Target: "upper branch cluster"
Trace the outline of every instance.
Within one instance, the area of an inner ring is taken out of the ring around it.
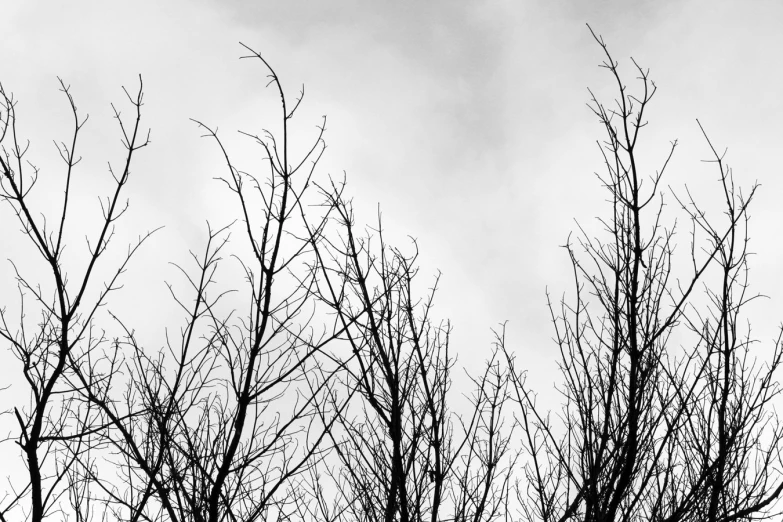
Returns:
[[[142,84],[134,96],[124,90],[134,116],[125,119],[114,109],[125,152],[120,170],[108,167],[114,186],[102,203],[78,277],[69,280],[64,267],[66,242],[74,232],[72,191],[79,166],[78,137],[88,118],[79,114],[69,88],[60,82],[74,118],[72,136],[56,145],[64,167],[62,196],[52,221],[34,207],[31,196],[43,174],[27,159],[29,144],[17,135],[16,101],[0,85],[0,193],[48,272],[33,277],[25,264],[10,261],[19,292],[18,315],[0,307],[0,339],[18,361],[12,408],[4,416],[22,460],[0,502],[0,520],[95,519],[186,522],[305,520],[389,522],[526,520],[557,521],[732,521],[770,516],[783,489],[779,470],[783,433],[772,406],[780,390],[774,377],[783,357],[780,337],[765,364],[757,364],[744,310],[756,296],[749,290],[749,208],[757,187],[744,194],[707,136],[725,205],[721,220],[710,219],[690,193],[665,195],[660,185],[677,145],[674,141],[657,170],[649,171],[637,158],[656,85],[635,61],[640,94],[632,94],[602,39],[594,35],[606,57],[603,65],[616,85],[618,99],[606,106],[593,93],[590,105],[606,136],[599,144],[605,171],[598,176],[610,198],[600,238],[585,233],[565,246],[573,266],[574,295],[549,305],[560,358],[562,409],[554,416],[541,408],[525,379],[525,358],[511,351],[501,329],[483,367],[468,372],[469,386],[456,386],[452,325],[434,314],[439,277],[422,284],[415,240],[407,250],[388,243],[379,214],[376,228],[359,228],[343,180],[319,179],[316,169],[325,149],[323,120],[301,158],[291,154],[293,120],[305,90],[290,104],[279,77],[260,54],[249,48],[247,58],[261,62],[280,98],[280,132],[240,132],[257,146],[264,159],[262,172],[246,172],[233,161],[229,143],[211,125],[193,120],[225,160],[220,180],[234,197],[237,223],[207,230],[207,247],[178,269],[181,283],[167,285],[182,317],[177,334],[167,331],[161,347],[145,345],[125,318],[100,314],[134,254],[153,232],[143,235],[103,280],[98,275],[118,221],[128,208],[124,194],[137,153],[150,142],[141,125]],[[675,227],[665,225],[664,201],[676,200],[691,226],[690,273],[675,277]],[[219,283],[223,274],[240,273],[236,288]]]

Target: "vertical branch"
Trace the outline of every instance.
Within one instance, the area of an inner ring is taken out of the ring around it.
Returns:
[[[30,411],[18,407],[14,408],[20,434],[17,442],[25,458],[29,484],[21,491],[30,498],[29,517],[34,522],[43,520],[68,488],[61,487],[63,481],[71,480],[72,501],[80,505],[88,495],[82,472],[73,467],[78,463],[88,464],[95,433],[103,428],[100,421],[89,407],[83,408],[76,400],[80,392],[74,383],[81,370],[72,363],[78,359],[90,359],[103,340],[92,335],[92,321],[98,308],[104,304],[109,293],[118,288],[117,281],[132,256],[149,234],[132,247],[112,277],[103,283],[104,287],[90,305],[81,304],[87,289],[95,286],[93,270],[109,244],[115,223],[127,209],[119,204],[135,153],[149,143],[149,132],[145,138],[140,133],[142,80],[135,99],[125,91],[137,114],[132,126],[128,130],[115,109],[126,150],[122,177],[114,177],[116,185],[103,211],[97,242],[93,248],[88,242],[89,258],[83,275],[75,286],[67,284],[62,257],[73,169],[78,162],[74,155],[79,131],[88,119],[80,119],[68,88],[60,81],[61,86],[68,99],[75,123],[70,146],[57,146],[66,166],[66,182],[56,241],[47,229],[46,219],[34,220],[29,196],[38,178],[38,169],[34,167],[32,174],[26,174],[22,160],[30,145],[22,147],[16,131],[17,115],[13,98],[0,87],[0,103],[5,114],[0,132],[2,151],[0,158],[0,197],[10,205],[20,222],[22,229],[48,267],[54,290],[52,299],[45,297],[39,282],[31,282],[14,266],[20,294],[21,312],[18,327],[11,327],[4,309],[0,309],[0,335],[9,345],[21,364],[21,371],[30,390],[33,405]],[[39,329],[30,336],[25,319],[25,296],[31,294],[40,310]],[[21,493],[0,511],[6,512],[21,502]],[[89,457],[82,462],[82,453]]]
[[[658,187],[675,149],[675,140],[660,169],[645,177],[637,155],[646,110],[657,89],[648,72],[635,63],[642,94],[632,95],[621,79],[618,67],[600,36],[592,33],[606,55],[602,67],[608,70],[617,87],[618,97],[612,109],[601,104],[593,94],[590,106],[607,134],[600,145],[606,171],[600,178],[612,207],[610,220],[600,219],[609,241],[583,233],[578,244],[587,256],[583,261],[569,240],[566,246],[573,268],[576,295],[571,305],[564,298],[557,313],[549,302],[559,350],[565,403],[560,416],[563,425],[556,427],[538,407],[521,374],[514,372],[512,354],[505,352],[511,367],[515,402],[519,405],[528,461],[525,470],[528,491],[517,490],[526,519],[565,520],[577,517],[586,521],[623,520],[732,520],[763,511],[781,493],[770,475],[753,471],[779,452],[780,430],[777,424],[765,431],[770,418],[765,406],[779,392],[771,376],[781,360],[777,347],[767,370],[756,375],[737,352],[750,344],[738,338],[737,312],[750,298],[746,295],[747,249],[738,239],[742,225],[747,227],[747,209],[756,187],[746,198],[738,197],[731,179],[716,152],[729,223],[715,227],[691,199],[684,207],[695,229],[707,233],[703,259],[697,259],[695,231],[691,248],[693,272],[684,283],[673,278],[674,229],[664,227],[664,197]],[[690,317],[702,318],[691,296],[698,282],[705,282],[717,324],[695,321]],[[679,351],[670,346],[669,337],[682,322],[700,336],[695,346]],[[758,453],[757,464],[751,464],[750,449],[762,432],[767,434],[771,445]],[[723,279],[711,288],[706,275],[709,266],[720,267]]]

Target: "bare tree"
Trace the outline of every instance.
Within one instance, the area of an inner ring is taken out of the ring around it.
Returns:
[[[25,235],[46,267],[50,281],[31,277],[24,266],[11,262],[19,291],[18,320],[12,320],[5,307],[0,309],[0,336],[7,342],[18,361],[23,383],[28,389],[28,400],[16,401],[13,411],[18,435],[13,438],[21,451],[27,471],[26,480],[13,481],[0,509],[0,520],[23,519],[37,522],[62,509],[64,494],[82,511],[85,488],[78,462],[90,462],[93,450],[101,446],[99,433],[104,426],[104,419],[93,405],[82,400],[82,386],[76,378],[77,368],[84,367],[83,383],[110,388],[112,375],[96,375],[91,372],[91,364],[107,340],[93,322],[99,308],[105,304],[109,293],[120,287],[118,280],[134,253],[149,235],[145,235],[133,246],[108,280],[94,282],[96,270],[112,239],[116,222],[128,207],[121,194],[129,179],[131,165],[137,151],[149,144],[149,133],[143,133],[140,125],[142,97],[141,77],[137,95],[125,92],[136,116],[129,122],[122,119],[118,110],[114,110],[126,154],[119,171],[109,170],[115,184],[113,192],[101,202],[102,216],[96,231],[88,236],[86,263],[75,278],[67,277],[65,248],[73,211],[70,206],[76,167],[81,158],[76,153],[79,133],[89,118],[80,116],[68,86],[60,79],[61,89],[68,101],[74,120],[74,129],[69,142],[56,142],[65,169],[63,194],[53,227],[47,220],[46,213],[35,209],[30,199],[39,179],[39,170],[26,158],[29,146],[18,134],[16,100],[0,86],[0,171],[0,196],[13,210]]]
[[[761,366],[749,351],[754,341],[751,336],[750,324],[742,325],[742,312],[747,304],[761,295],[749,293],[748,215],[745,209],[756,187],[746,197],[736,188],[730,169],[704,133],[719,171],[725,204],[725,214],[730,225],[728,235],[724,237],[705,217],[705,213],[688,193],[687,202],[679,201],[695,225],[706,235],[710,250],[716,250],[715,260],[720,278],[713,288],[704,285],[709,304],[702,313],[695,309],[685,320],[699,340],[698,368],[703,368],[703,378],[697,384],[687,419],[678,435],[685,464],[682,471],[689,479],[691,491],[698,492],[668,518],[677,520],[688,517],[712,522],[748,518],[767,514],[783,490],[783,478],[777,468],[783,443],[783,430],[770,403],[781,392],[774,376],[783,356],[780,336],[776,341],[769,359]]]
[[[528,459],[525,469],[526,480],[518,490],[524,519],[545,521],[684,520],[726,521],[767,516],[783,485],[775,466],[780,458],[781,429],[768,403],[779,391],[773,376],[781,361],[780,338],[768,364],[760,368],[749,355],[750,338],[742,336],[738,314],[751,297],[747,292],[747,210],[757,187],[742,196],[720,157],[713,148],[725,198],[727,222],[719,227],[689,198],[682,204],[692,223],[691,274],[684,282],[674,277],[674,228],[664,227],[662,178],[677,142],[673,143],[659,170],[648,175],[638,160],[639,138],[646,123],[646,110],[657,89],[646,71],[634,62],[641,84],[641,95],[629,93],[602,39],[593,34],[607,56],[603,65],[616,83],[619,95],[613,107],[606,107],[593,96],[590,107],[606,131],[606,140],[600,144],[607,172],[599,178],[609,194],[611,215],[601,221],[610,240],[606,241],[583,234],[578,244],[587,256],[583,261],[571,242],[566,245],[573,267],[575,294],[573,303],[563,300],[558,311],[550,303],[564,382],[560,389],[565,402],[557,424],[541,410],[508,351]],[[671,341],[673,332],[693,330],[693,343],[679,348]],[[698,286],[703,284],[710,302],[706,311],[695,295]],[[722,275],[715,285],[710,278],[713,269]],[[697,246],[705,233],[704,246]]]
[[[243,251],[232,258],[244,275],[247,309],[239,317],[233,307],[220,307],[232,289],[216,287],[218,268],[229,243],[229,228],[210,230],[205,253],[193,256],[195,271],[179,267],[191,290],[188,300],[172,289],[172,295],[185,313],[185,323],[176,344],[167,338],[165,350],[156,353],[139,345],[130,328],[122,341],[133,353],[125,367],[130,381],[123,401],[114,400],[109,390],[84,383],[85,396],[113,422],[108,438],[120,458],[114,463],[123,474],[121,486],[105,489],[106,501],[120,519],[218,522],[224,520],[287,520],[302,501],[300,478],[321,457],[327,429],[315,413],[330,377],[319,361],[319,352],[340,333],[327,333],[311,323],[318,310],[312,293],[316,282],[313,242],[318,240],[329,211],[310,224],[302,211],[315,167],[323,151],[323,123],[310,150],[294,164],[289,156],[289,124],[302,98],[290,106],[277,75],[260,55],[247,48],[269,71],[270,84],[277,89],[282,105],[280,137],[267,131],[261,136],[242,132],[261,146],[269,169],[264,179],[237,169],[217,132],[201,122],[195,121],[216,144],[226,163],[226,175],[220,178],[236,198],[243,238]],[[324,379],[316,382],[310,378],[318,368]]]
[[[50,282],[26,274],[27,267],[12,263],[20,294],[18,314],[0,308],[0,336],[16,358],[29,399],[3,414],[15,423],[9,442],[18,444],[25,480],[13,480],[0,506],[0,521],[50,519],[209,522],[313,520],[379,522],[537,520],[726,522],[769,517],[783,488],[780,466],[783,431],[771,406],[780,391],[774,377],[783,357],[780,337],[765,365],[757,362],[743,314],[756,295],[749,290],[748,209],[757,188],[738,190],[723,157],[707,138],[725,202],[723,223],[711,218],[690,194],[673,197],[692,224],[688,278],[677,279],[674,228],[666,226],[662,178],[676,146],[675,141],[658,171],[648,175],[638,161],[639,140],[656,86],[640,66],[641,95],[630,94],[601,37],[596,37],[620,96],[607,108],[594,95],[590,106],[607,134],[600,146],[607,170],[599,178],[608,192],[611,216],[601,220],[607,239],[582,234],[577,245],[565,245],[573,266],[575,297],[550,307],[560,353],[564,406],[555,418],[541,410],[500,330],[481,370],[466,376],[471,385],[455,390],[451,324],[434,317],[439,276],[422,291],[415,240],[410,253],[388,244],[379,215],[376,229],[360,229],[343,182],[318,182],[315,172],[324,150],[325,119],[301,157],[292,158],[291,122],[305,91],[291,104],[274,69],[253,49],[247,57],[263,65],[281,103],[279,130],[242,134],[260,148],[267,171],[256,175],[240,169],[216,128],[194,121],[226,162],[220,180],[235,198],[236,221],[222,227],[207,226],[206,247],[187,266],[174,264],[186,289],[166,283],[182,314],[178,335],[167,331],[159,346],[144,345],[126,319],[98,312],[148,233],[131,246],[107,279],[95,281],[117,221],[127,207],[121,196],[136,152],[150,142],[139,126],[143,91],[127,96],[136,113],[132,124],[117,117],[126,154],[111,196],[101,200],[103,215],[78,277],[70,283],[65,260],[77,140],[84,123],[65,84],[60,82],[74,116],[73,138],[57,147],[66,167],[63,194],[53,229],[33,208],[30,196],[39,171],[26,161],[27,146],[17,135],[15,100],[0,87],[0,190],[46,269]]]
[[[462,453],[458,458],[459,464],[452,489],[454,514],[451,520],[476,522],[500,519],[509,520],[509,494],[520,451],[514,445],[514,422],[506,413],[510,396],[510,375],[499,359],[505,340],[505,325],[497,335],[492,355],[481,378],[472,377],[476,392],[472,401],[476,423],[473,431],[467,431]]]
[[[457,520],[490,520],[499,512],[495,478],[509,472],[498,464],[509,455],[509,435],[503,435],[502,405],[506,398],[507,377],[499,372],[493,356],[483,376],[475,380],[476,392],[466,418],[453,415],[447,399],[452,382],[451,373],[455,360],[449,351],[450,324],[432,319],[438,277],[424,298],[416,297],[418,251],[408,255],[386,243],[379,215],[377,230],[357,234],[352,204],[343,198],[344,185],[336,183],[322,190],[338,224],[335,239],[323,238],[317,248],[323,276],[319,284],[319,295],[335,313],[335,330],[342,330],[351,352],[339,385],[345,392],[331,394],[330,411],[339,412],[330,434],[339,463],[329,471],[339,500],[330,507],[321,493],[315,518],[376,521],[446,520],[449,513]]]

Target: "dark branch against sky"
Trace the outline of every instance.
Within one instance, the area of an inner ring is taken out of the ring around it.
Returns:
[[[601,194],[592,174],[602,166],[594,142],[594,117],[585,106],[588,85],[601,90],[600,55],[584,25],[588,21],[606,39],[625,68],[631,55],[649,67],[660,88],[644,154],[658,159],[674,138],[683,144],[672,159],[670,185],[709,186],[715,176],[697,161],[707,157],[695,119],[699,116],[717,142],[731,144],[728,159],[741,179],[761,182],[762,190],[753,212],[755,284],[772,299],[756,310],[761,338],[771,337],[783,294],[778,269],[782,251],[777,238],[783,178],[773,163],[782,138],[779,51],[783,46],[783,7],[774,2],[625,2],[619,1],[357,2],[131,2],[11,3],[0,20],[0,60],[5,88],[18,94],[24,125],[44,169],[58,161],[52,140],[70,125],[57,90],[57,75],[70,85],[80,110],[92,117],[83,131],[86,149],[108,151],[86,159],[75,182],[100,188],[110,152],[120,146],[114,136],[100,132],[123,85],[131,85],[139,73],[145,75],[145,108],[153,141],[135,168],[138,175],[130,189],[131,214],[140,231],[166,225],[154,242],[155,255],[139,256],[140,265],[156,272],[169,250],[175,257],[203,239],[204,209],[231,201],[215,194],[214,170],[219,166],[188,118],[220,123],[221,129],[252,129],[277,109],[260,88],[262,74],[238,61],[241,40],[265,54],[293,93],[304,83],[307,91],[297,132],[313,134],[322,114],[329,114],[323,170],[347,173],[360,222],[371,222],[380,203],[390,235],[418,237],[424,272],[443,271],[437,311],[457,325],[452,338],[462,365],[485,359],[490,326],[509,319],[508,336],[525,341],[524,349],[533,362],[555,371],[544,291],[565,292],[568,261],[559,247],[574,228],[574,216],[589,227]],[[131,302],[150,292],[163,298],[166,290],[143,269],[131,272],[125,290]],[[22,243],[2,244],[3,258],[24,255]],[[235,152],[249,164],[258,160],[251,149]],[[14,287],[11,277],[2,277],[0,294]],[[530,377],[551,384],[548,370]],[[83,204],[97,206],[94,197]],[[218,207],[208,217],[222,215]],[[8,208],[0,209],[6,223]]]

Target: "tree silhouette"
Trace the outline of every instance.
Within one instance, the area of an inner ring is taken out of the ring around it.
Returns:
[[[520,488],[523,518],[530,520],[638,520],[673,521],[690,520],[727,521],[765,516],[783,488],[778,467],[782,429],[769,403],[780,392],[773,375],[781,363],[780,337],[767,364],[760,366],[749,355],[751,339],[740,323],[743,307],[755,297],[748,292],[748,208],[757,189],[755,185],[745,194],[735,187],[731,173],[708,139],[725,199],[725,223],[710,220],[686,189],[687,199],[672,195],[691,221],[690,276],[684,280],[676,279],[674,228],[664,227],[664,195],[660,183],[677,144],[673,142],[659,169],[652,174],[639,163],[638,152],[647,109],[657,89],[648,72],[634,62],[642,90],[637,96],[628,90],[603,40],[592,33],[606,55],[603,65],[616,83],[618,98],[610,108],[593,97],[590,106],[607,133],[600,145],[607,171],[598,177],[606,189],[611,208],[608,218],[600,219],[608,240],[583,234],[578,242],[583,258],[571,242],[565,245],[573,266],[575,297],[555,307],[550,301],[563,381],[559,389],[565,400],[558,425],[536,405],[535,395],[526,385],[510,351],[506,350],[526,439],[526,481]],[[680,348],[673,341],[684,328],[693,333]],[[694,297],[701,284],[705,290],[706,305]]]
[[[128,319],[114,315],[106,305],[134,255],[154,231],[138,237],[106,277],[106,255],[118,221],[128,207],[123,196],[137,152],[150,142],[141,125],[142,85],[135,95],[125,92],[136,118],[124,119],[114,110],[126,154],[120,168],[108,167],[115,183],[93,232],[74,228],[73,175],[80,158],[75,152],[84,123],[66,84],[60,83],[75,120],[71,138],[57,147],[65,166],[64,189],[54,213],[36,208],[32,198],[40,173],[27,159],[28,144],[18,135],[15,99],[0,86],[0,195],[8,203],[45,273],[20,258],[10,262],[20,295],[9,312],[7,295],[0,310],[0,339],[17,361],[18,379],[2,389],[14,405],[0,419],[11,434],[3,443],[17,446],[18,465],[0,502],[0,520],[109,519],[139,521],[206,522],[322,520],[382,522],[532,520],[547,521],[734,521],[771,517],[783,488],[780,466],[783,431],[772,404],[780,390],[774,376],[783,358],[780,336],[763,364],[756,359],[745,311],[757,296],[749,288],[749,208],[758,186],[743,192],[702,127],[721,190],[722,216],[710,217],[689,190],[666,192],[662,180],[677,145],[674,141],[656,171],[640,163],[639,149],[656,83],[633,61],[641,85],[637,95],[627,88],[602,38],[592,33],[605,55],[604,65],[617,89],[615,104],[605,105],[592,93],[590,107],[606,134],[600,146],[606,170],[598,177],[609,197],[601,236],[585,233],[565,245],[573,268],[574,296],[549,305],[560,357],[562,408],[554,415],[540,407],[525,378],[524,354],[512,352],[501,328],[481,368],[471,368],[460,384],[450,322],[435,315],[440,274],[427,287],[419,273],[416,240],[407,249],[388,244],[379,213],[376,228],[358,226],[346,183],[316,172],[325,148],[325,118],[301,156],[294,157],[292,122],[305,90],[291,103],[278,76],[262,55],[246,46],[247,58],[264,68],[281,106],[276,131],[242,132],[265,156],[262,172],[246,172],[232,159],[231,144],[208,123],[193,122],[224,162],[219,184],[234,197],[233,222],[217,228],[207,224],[206,247],[177,269],[181,280],[167,286],[182,315],[177,335],[170,328],[157,346],[142,342]],[[674,251],[678,243],[664,203],[675,202],[690,226],[690,248],[684,257]],[[66,259],[65,243],[87,233],[87,249],[74,279],[67,275],[81,260]]]

